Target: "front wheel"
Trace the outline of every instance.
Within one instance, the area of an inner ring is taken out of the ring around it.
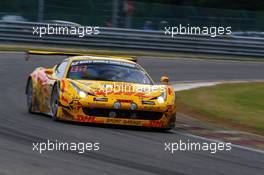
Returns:
[[[28,82],[26,92],[27,107],[29,113],[33,113],[33,109],[32,111],[33,105],[33,88],[32,81],[31,78]]]
[[[55,85],[55,87],[53,89],[51,97],[51,105],[50,103],[51,109],[51,115],[53,120],[56,121],[58,120],[57,111],[58,111],[59,101],[59,89],[57,85]]]

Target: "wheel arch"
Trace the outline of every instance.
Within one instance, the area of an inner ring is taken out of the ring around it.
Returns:
[[[32,81],[32,77],[30,75],[27,79],[27,81],[25,91],[26,96],[28,92],[27,93],[28,90],[29,82]]]

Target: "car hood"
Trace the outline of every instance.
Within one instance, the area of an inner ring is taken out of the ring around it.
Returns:
[[[81,80],[71,80],[71,82],[78,86],[80,89],[90,94],[96,96],[113,97],[122,97],[122,99],[126,98],[127,99],[131,98],[132,96],[147,99],[151,99],[160,96],[165,90],[166,92],[166,85],[151,85],[139,84],[123,82],[119,82],[101,81]]]

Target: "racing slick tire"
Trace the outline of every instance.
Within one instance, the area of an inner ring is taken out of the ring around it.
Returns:
[[[26,99],[28,112],[31,113],[33,113],[33,109],[32,111],[33,105],[33,88],[32,81],[33,80],[29,79],[27,84],[26,93],[27,98]]]

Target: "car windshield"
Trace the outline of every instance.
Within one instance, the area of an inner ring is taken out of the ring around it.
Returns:
[[[148,75],[138,66],[136,64],[132,64],[123,62],[116,61],[100,60],[84,60],[80,61],[76,61],[72,62],[69,70],[67,76],[67,78],[78,80],[94,80],[122,82],[126,82],[142,84],[152,84],[152,82]]]

